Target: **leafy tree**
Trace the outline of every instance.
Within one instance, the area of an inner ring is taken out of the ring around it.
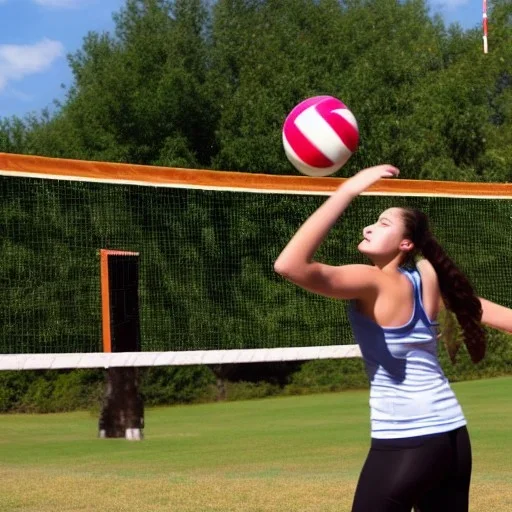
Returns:
[[[21,119],[14,117],[10,119],[6,118],[0,119],[0,151],[10,153],[16,153],[25,154],[27,147],[27,139],[29,136],[29,131],[27,127]]]
[[[207,10],[202,1],[128,0],[125,7],[114,17],[116,24],[116,35],[90,33],[85,39],[82,49],[69,58],[75,81],[62,114],[69,119],[83,152],[91,159],[110,160],[135,163],[196,166],[208,163],[213,141],[215,113],[208,100],[204,88],[206,68],[206,47],[203,33]]]

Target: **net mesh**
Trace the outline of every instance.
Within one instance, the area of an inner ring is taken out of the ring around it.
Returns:
[[[101,352],[100,248],[140,252],[140,307],[142,351],[177,351],[342,345],[355,343],[347,321],[344,302],[317,296],[297,288],[273,272],[273,261],[302,222],[326,199],[322,196],[183,189],[1,176],[0,220],[3,234],[0,249],[0,354],[61,353]],[[512,240],[512,202],[508,200],[431,197],[392,197],[368,195],[357,198],[320,248],[317,259],[332,264],[365,262],[356,249],[363,227],[374,222],[382,210],[391,206],[412,206],[422,209],[430,217],[434,233],[450,255],[469,276],[479,295],[512,307],[508,285],[511,281],[510,259]]]

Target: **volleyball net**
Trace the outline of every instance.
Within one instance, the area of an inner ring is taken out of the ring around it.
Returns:
[[[342,178],[317,178],[178,169],[45,158],[0,153],[0,171],[2,240],[0,244],[0,369],[75,368],[261,362],[361,356],[348,325],[344,302],[313,295],[285,281],[273,271],[273,262],[301,223],[342,183]],[[398,180],[381,181],[352,203],[318,252],[317,259],[333,265],[365,261],[356,249],[364,226],[374,222],[381,211],[391,206],[411,206],[422,209],[430,217],[433,231],[448,253],[468,275],[479,295],[511,307],[512,185]],[[118,334],[133,339],[122,352],[111,349],[113,317],[119,315]],[[106,255],[131,258],[128,265],[112,263],[110,281],[105,278]],[[136,300],[127,301],[128,289],[136,284]],[[108,286],[121,290],[121,295],[105,295]]]

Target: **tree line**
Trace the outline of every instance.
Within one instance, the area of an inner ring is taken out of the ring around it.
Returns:
[[[507,0],[493,0],[489,15],[491,52],[483,55],[480,27],[463,31],[459,25],[446,26],[439,16],[430,16],[426,0],[216,0],[129,0],[115,16],[115,33],[88,33],[80,50],[67,57],[74,76],[63,101],[53,114],[44,111],[19,118],[0,118],[0,151],[83,159],[281,174],[294,172],[283,155],[280,131],[285,116],[302,98],[327,93],[343,100],[356,115],[361,130],[361,147],[339,174],[346,176],[367,165],[389,161],[399,167],[407,178],[477,181],[509,181],[511,169],[511,96],[512,92],[511,5]]]

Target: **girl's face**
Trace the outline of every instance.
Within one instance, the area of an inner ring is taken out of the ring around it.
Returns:
[[[409,252],[413,247],[412,242],[408,239],[404,238],[404,232],[405,228],[403,219],[400,208],[390,208],[383,212],[375,223],[363,229],[363,239],[358,246],[359,251],[373,261],[385,259],[392,259],[402,252]]]

